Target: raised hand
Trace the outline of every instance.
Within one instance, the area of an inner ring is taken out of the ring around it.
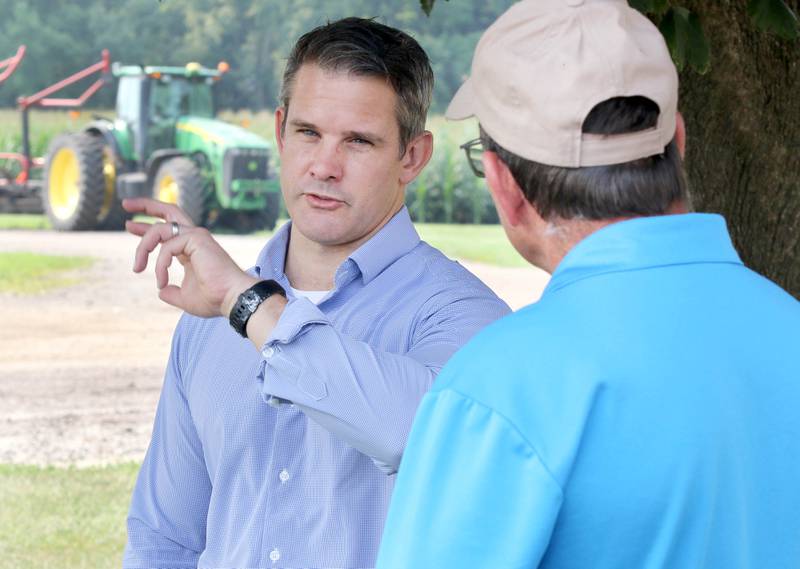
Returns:
[[[129,213],[142,213],[165,220],[165,223],[126,222],[126,231],[141,238],[135,256],[133,270],[138,273],[146,268],[150,254],[160,245],[160,250],[155,264],[156,282],[161,300],[197,316],[206,317],[227,316],[240,293],[259,280],[243,271],[205,228],[193,226],[189,217],[178,206],[146,198],[123,200],[123,206]],[[168,271],[173,258],[177,258],[184,268],[184,275],[180,286],[170,285]]]

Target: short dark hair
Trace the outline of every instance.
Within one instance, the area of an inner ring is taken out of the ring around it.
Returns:
[[[280,95],[280,103],[288,111],[295,75],[303,64],[313,63],[326,70],[345,72],[358,76],[379,77],[387,80],[397,95],[396,115],[400,133],[401,154],[410,140],[424,132],[427,113],[430,106],[434,79],[428,56],[416,40],[400,30],[366,19],[349,17],[317,27],[301,36],[293,48],[286,65]]]
[[[674,138],[661,154],[616,165],[568,168],[545,165],[522,158],[503,148],[481,128],[481,138],[485,149],[496,153],[507,166],[528,200],[546,221],[555,218],[601,220],[622,217],[658,215],[665,214],[676,201],[683,201],[689,207],[688,188],[677,145]],[[645,130],[656,125],[660,108],[651,100],[642,96],[613,98],[596,105],[587,116],[581,129],[585,133],[614,135]]]

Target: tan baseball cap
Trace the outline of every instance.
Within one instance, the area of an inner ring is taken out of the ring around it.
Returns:
[[[678,75],[662,35],[648,19],[628,5],[627,0],[522,0],[501,15],[483,34],[475,50],[470,76],[457,92],[446,111],[447,118],[459,120],[475,116],[485,131],[501,146],[517,155],[542,164],[565,167],[599,166],[622,163],[662,153],[675,134],[678,91]],[[618,135],[582,134],[582,123],[593,107],[611,97],[644,96],[656,103],[660,111],[657,126],[648,130]]]

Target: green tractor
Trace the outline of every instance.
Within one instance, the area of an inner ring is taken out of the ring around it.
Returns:
[[[24,168],[44,168],[40,176],[25,174],[19,177],[30,188],[41,193],[41,202],[54,228],[61,230],[121,229],[128,215],[121,207],[121,199],[146,196],[177,204],[198,224],[210,227],[222,225],[240,232],[274,228],[280,209],[279,184],[270,167],[271,145],[264,139],[240,127],[216,119],[211,87],[227,70],[227,64],[221,63],[218,69],[210,69],[193,62],[183,67],[166,67],[110,64],[107,50],[101,62],[33,96],[19,99],[23,114]],[[57,136],[51,143],[45,160],[31,158],[28,143],[28,106],[73,107],[81,105],[108,80],[109,72],[118,80],[116,115],[114,119],[97,117],[80,132]],[[57,90],[96,72],[104,74],[80,99],[45,98]]]

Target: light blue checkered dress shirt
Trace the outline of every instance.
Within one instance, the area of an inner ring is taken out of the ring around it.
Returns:
[[[224,318],[205,319],[184,315],[177,326],[149,449],[139,474],[130,509],[124,568],[373,568],[401,454],[418,403],[447,359],[482,327],[507,313],[509,308],[473,275],[419,239],[405,207],[390,222],[339,266],[331,293],[316,305],[307,299],[291,297],[280,321],[260,351],[235,333]],[[289,287],[283,268],[289,233],[289,223],[277,232],[260,254],[254,273]]]

